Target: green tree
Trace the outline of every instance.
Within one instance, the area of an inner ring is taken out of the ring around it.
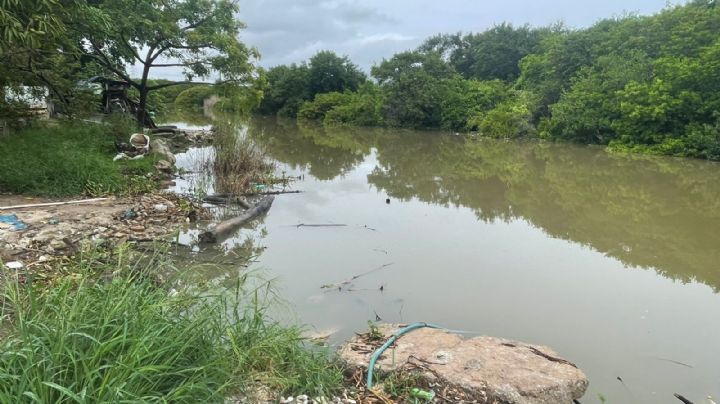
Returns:
[[[92,61],[80,56],[80,47],[74,28],[81,21],[92,21],[99,26],[108,25],[107,21],[83,0],[67,0],[63,1],[45,0],[27,0],[25,1],[3,1],[0,7],[0,56],[4,62],[0,66],[0,87],[10,87],[20,92],[21,86],[41,86],[47,88],[60,109],[67,113],[73,113],[69,106],[73,100],[77,103],[80,94],[74,88],[77,80],[101,71]],[[6,116],[9,105],[5,104],[3,109]]]
[[[366,75],[360,71],[358,67],[351,62],[347,56],[341,57],[330,51],[320,51],[311,58],[309,62],[309,92],[311,99],[316,94],[322,93],[350,91],[356,91],[361,84],[366,81]]]
[[[384,100],[382,109],[385,122],[391,126],[426,127],[440,127],[441,121],[442,101],[447,91],[447,81],[453,76],[453,69],[436,54],[414,51],[400,53],[372,68],[372,74],[382,88]]]
[[[578,142],[606,144],[617,136],[612,123],[621,118],[619,93],[631,81],[643,82],[649,79],[652,73],[652,66],[645,53],[637,52],[630,55],[611,55],[598,58],[593,66],[583,67],[570,81],[570,88],[562,94],[558,102],[550,106],[551,117],[545,121],[542,129],[547,137]]]
[[[92,7],[113,23],[106,25],[87,21],[82,24],[82,37],[88,45],[82,48],[86,55],[127,82],[139,91],[138,121],[145,122],[148,92],[191,82],[196,78],[208,78],[215,72],[222,77],[221,82],[242,85],[253,81],[253,59],[260,56],[255,49],[246,47],[238,38],[241,29],[246,26],[234,17],[239,10],[236,2],[231,0],[96,0]],[[187,80],[153,85],[148,84],[151,69],[167,67],[181,68]],[[140,78],[135,80],[127,74],[125,66],[130,63],[136,63],[143,68]]]
[[[269,115],[276,114],[288,117],[295,117],[302,103],[306,100],[310,99],[309,86],[309,69],[306,64],[294,65],[282,65],[271,68],[267,73],[267,78],[268,84],[257,110],[260,114]]]
[[[441,128],[457,131],[464,131],[477,130],[477,124],[471,123],[471,119],[492,109],[507,97],[506,84],[499,80],[486,81],[466,80],[456,74],[449,82],[446,94],[442,101]]]

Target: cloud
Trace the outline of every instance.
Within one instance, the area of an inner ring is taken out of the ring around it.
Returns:
[[[587,26],[600,19],[620,14],[627,10],[647,14],[661,10],[667,0],[606,0],[602,2],[579,2],[575,0],[552,0],[541,2],[534,0],[508,0],[500,2],[484,0],[357,0],[243,0],[241,4],[240,19],[249,25],[242,35],[242,40],[259,49],[263,56],[261,63],[265,67],[304,61],[320,50],[332,50],[339,54],[348,55],[357,64],[367,71],[373,64],[398,52],[416,47],[424,38],[441,32],[482,31],[496,24],[507,21],[519,25],[527,23],[538,26],[563,21],[572,26]]]
[[[339,54],[346,54],[352,57],[355,62],[368,69],[375,55],[397,47],[392,44],[410,41],[413,37],[392,31],[392,27],[397,20],[359,1],[347,0],[334,0],[326,1],[304,0],[293,1],[281,0],[250,0],[242,3],[239,18],[249,26],[241,35],[241,39],[258,48],[262,54],[261,65],[268,66],[297,62],[306,60],[319,50],[332,50]]]
[[[398,52],[414,48],[426,38],[437,33],[482,31],[496,24],[510,22],[517,25],[528,24],[542,26],[561,21],[576,27],[588,26],[600,19],[619,15],[626,11],[636,11],[642,14],[657,12],[665,6],[667,0],[606,0],[602,2],[569,0],[506,0],[502,1],[478,0],[241,0],[238,18],[247,24],[247,29],[242,31],[240,39],[249,45],[257,47],[263,56],[259,63],[265,67],[306,61],[319,50],[331,50],[341,55],[346,55],[367,72],[372,65]],[[152,75],[161,77],[168,75],[178,79],[180,71],[165,70]]]

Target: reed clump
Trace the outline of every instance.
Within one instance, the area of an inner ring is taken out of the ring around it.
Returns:
[[[274,166],[259,145],[248,136],[246,132],[232,125],[217,124],[214,128],[214,160],[212,166],[216,180],[216,191],[229,194],[238,194],[253,191],[253,185],[263,183],[273,172]]]

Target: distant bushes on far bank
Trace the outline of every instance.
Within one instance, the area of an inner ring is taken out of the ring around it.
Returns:
[[[559,25],[541,28],[502,24],[481,33],[438,35],[430,38],[415,50],[399,53],[374,66],[371,71],[374,81],[352,86],[316,89],[312,81],[324,75],[310,74],[314,64],[275,67],[268,72],[268,86],[258,112],[321,121],[327,125],[383,126],[417,128],[439,128],[494,137],[536,136],[546,139],[591,144],[609,145],[610,149],[720,160],[720,39],[716,36],[720,22],[720,8],[711,0],[692,0],[683,5],[669,6],[653,16],[630,15],[603,20],[588,29],[576,30]]]

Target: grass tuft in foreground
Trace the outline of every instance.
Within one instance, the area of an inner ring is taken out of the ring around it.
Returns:
[[[262,304],[262,288],[246,292],[240,283],[235,291],[211,294],[187,290],[170,292],[158,286],[149,274],[159,266],[155,261],[138,270],[139,264],[126,264],[119,258],[111,265],[101,263],[91,256],[68,263],[75,274],[59,279],[50,286],[14,281],[5,277],[2,298],[0,350],[0,402],[222,402],[228,397],[251,394],[255,386],[262,385],[277,393],[325,395],[337,389],[342,380],[341,370],[324,353],[308,349],[297,328],[288,328],[270,321]],[[114,273],[113,280],[98,281],[97,273]]]
[[[6,192],[47,196],[92,195],[144,192],[151,188],[145,174],[154,172],[153,164],[155,160],[151,155],[136,161],[112,161],[115,151],[114,142],[119,131],[124,133],[122,140],[126,141],[132,129],[82,122],[69,122],[32,127],[0,138],[0,159],[2,166],[0,173],[0,190]]]

